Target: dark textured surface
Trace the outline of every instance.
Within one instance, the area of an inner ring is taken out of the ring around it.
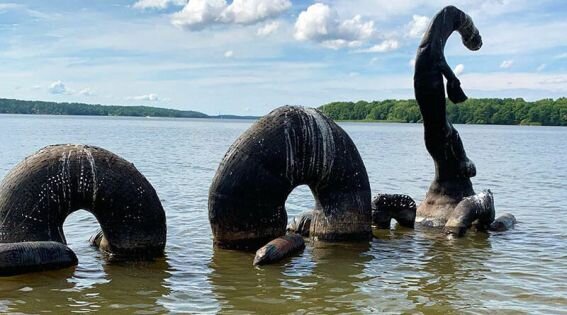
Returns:
[[[366,170],[358,151],[350,138],[338,125],[315,109],[289,106],[285,106],[276,109],[258,121],[235,141],[224,157],[210,186],[209,203],[209,217],[216,246],[231,248],[256,249],[273,239],[285,234],[287,219],[284,202],[293,188],[304,184],[309,186],[315,198],[316,206],[310,228],[310,236],[322,240],[340,240],[369,239],[371,235],[371,220],[370,189]]]
[[[304,240],[302,236],[298,234],[290,234],[275,239],[271,241],[267,244],[261,248],[257,250],[253,263],[253,265],[262,265],[276,262],[297,252],[305,248],[305,244]]]
[[[45,241],[66,242],[62,227],[67,216],[77,210],[84,209],[92,213],[98,221],[104,234],[100,241],[100,247],[115,258],[128,259],[149,258],[162,255],[166,240],[165,214],[155,190],[142,174],[137,171],[133,164],[106,150],[96,147],[81,145],[56,145],[46,147],[28,157],[9,172],[0,185],[0,243],[7,243]]]
[[[486,231],[494,220],[495,216],[494,201],[492,192],[488,190],[475,195],[463,199],[452,212],[447,222],[444,227],[444,232],[447,234],[451,234],[459,237],[463,236],[466,232],[474,223],[477,230]]]
[[[25,242],[0,244],[0,276],[10,276],[30,272],[43,271],[64,268],[76,265],[78,261],[76,256],[71,249],[62,243],[49,241],[39,242]]]
[[[299,234],[305,237],[309,236],[310,227],[313,216],[313,210],[308,210],[310,211],[305,211],[296,216],[291,219],[286,228],[287,232],[295,233]]]
[[[418,221],[428,221],[429,225],[442,226],[446,221],[450,213],[463,198],[475,194],[469,178],[476,175],[475,165],[468,159],[459,135],[448,119],[446,113],[446,102],[445,89],[443,85],[443,76],[447,81],[447,95],[455,103],[463,102],[467,98],[460,86],[460,82],[447,63],[444,56],[444,48],[448,38],[455,31],[460,33],[465,46],[471,50],[478,50],[482,45],[482,40],[470,16],[453,6],[448,6],[442,10],[434,17],[419,46],[416,59],[414,81],[415,96],[423,118],[424,132],[426,148],[434,160],[436,173],[435,178],[424,200],[417,209]]]
[[[501,215],[492,222],[489,227],[489,230],[499,232],[506,231],[514,228],[514,227],[517,222],[515,216],[510,213],[506,213]]]
[[[373,224],[378,228],[385,229],[389,229],[391,224],[391,219],[395,219],[401,226],[412,228],[414,227],[416,212],[416,203],[410,196],[401,194],[378,194],[372,201],[372,216]]]

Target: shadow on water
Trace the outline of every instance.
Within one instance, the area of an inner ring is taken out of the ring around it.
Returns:
[[[365,294],[360,289],[359,284],[365,280],[364,265],[372,258],[365,254],[369,248],[369,244],[330,243],[316,242],[309,243],[302,254],[272,265],[257,267],[251,266],[255,254],[221,249],[215,249],[210,267],[212,271],[209,278],[214,294],[219,302],[222,313],[280,313],[307,312],[340,313],[358,311],[354,302]]]

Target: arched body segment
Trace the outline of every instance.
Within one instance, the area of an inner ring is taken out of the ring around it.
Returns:
[[[92,213],[98,220],[104,235],[100,248],[115,256],[128,259],[150,257],[162,255],[166,240],[165,214],[160,201],[154,189],[144,176],[129,162],[114,154],[101,148],[83,145],[56,145],[46,147],[28,157],[13,169],[0,184],[0,243],[51,241],[66,243],[62,227],[67,216],[76,210],[84,209]]]
[[[371,219],[370,190],[366,169],[352,140],[338,125],[315,109],[289,106],[285,106],[276,109],[262,118],[236,140],[223,159],[211,185],[209,197],[209,217],[216,246],[231,248],[256,249],[273,239],[285,234],[287,219],[285,201],[292,190],[299,185],[308,185],[313,193],[316,203],[309,236],[323,240],[368,239],[371,235]]]

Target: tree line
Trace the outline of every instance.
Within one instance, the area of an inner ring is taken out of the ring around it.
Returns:
[[[209,118],[209,116],[203,113],[195,111],[186,111],[162,108],[142,106],[97,105],[78,103],[63,103],[39,101],[29,101],[10,99],[4,99],[0,98],[0,114],[37,114],[60,115],[79,115],[102,116],[132,116],[143,117],[147,116],[156,117],[196,118]]]
[[[556,99],[544,99],[533,102],[528,102],[521,98],[508,98],[500,99],[496,98],[474,99],[469,99],[463,103],[456,105],[447,100],[447,116],[451,122],[461,124],[488,124],[511,125],[523,124],[553,126],[567,126],[567,98],[563,97]],[[319,107],[325,114],[336,120],[355,120],[378,121],[409,122],[421,122],[422,120],[418,105],[415,100],[386,100],[382,101],[334,102]]]

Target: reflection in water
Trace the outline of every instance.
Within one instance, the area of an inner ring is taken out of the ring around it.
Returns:
[[[465,238],[455,239],[447,239],[444,235],[432,234],[436,231],[418,231],[423,236],[428,237],[430,242],[429,247],[424,253],[424,258],[420,263],[419,269],[429,275],[418,279],[415,290],[408,291],[408,298],[414,302],[416,311],[428,313],[436,312],[460,314],[464,310],[481,306],[483,302],[476,299],[463,299],[469,292],[463,292],[463,288],[467,286],[469,282],[474,282],[474,286],[482,287],[487,278],[483,275],[491,271],[483,264],[491,256],[491,248],[488,234],[480,232],[469,232]]]
[[[161,258],[151,262],[108,262],[97,248],[90,246],[87,238],[98,229],[99,225],[93,215],[85,211],[77,211],[69,216],[65,222],[64,227],[65,234],[71,248],[76,253],[79,260],[78,266],[59,270],[27,274],[6,278],[2,278],[0,282],[1,312],[11,312],[36,313],[40,310],[58,310],[62,312],[80,312],[107,311],[132,313],[136,311],[143,310],[145,314],[160,314],[168,310],[159,303],[160,298],[170,292],[165,284],[169,276],[168,272],[170,268],[166,258]],[[81,230],[68,228],[74,225],[80,225],[86,227]]]
[[[109,311],[131,313],[141,310],[146,314],[159,314],[167,311],[158,302],[159,298],[169,292],[164,282],[168,275],[166,271],[169,265],[162,259],[154,262],[109,264],[104,266],[103,271],[96,271],[96,278],[102,278],[107,279],[85,288],[82,283],[85,278],[92,277],[89,272],[80,268],[29,274],[3,279],[0,288],[2,299],[15,303],[2,303],[6,308],[0,311],[15,311],[27,313],[36,313],[41,309],[47,309],[78,312],[103,311]]]
[[[486,279],[484,275],[490,272],[483,262],[491,257],[491,247],[488,233],[470,233],[463,239],[448,239],[436,230],[418,228],[414,230],[398,227],[392,230],[374,230],[374,238],[370,252],[374,259],[367,264],[364,273],[373,277],[363,285],[374,293],[373,310],[382,312],[395,310],[396,312],[436,314],[460,313],[465,309],[483,304],[480,299],[471,299],[471,293],[481,287]]]
[[[279,264],[252,267],[253,253],[249,253],[220,249],[215,249],[211,267],[210,281],[215,295],[219,302],[222,312],[288,313],[309,311],[313,312],[336,313],[358,311],[356,302],[367,298],[358,285],[366,279],[363,273],[365,263],[372,259],[364,253],[370,248],[368,244],[354,244],[317,242],[308,244],[303,253]]]

